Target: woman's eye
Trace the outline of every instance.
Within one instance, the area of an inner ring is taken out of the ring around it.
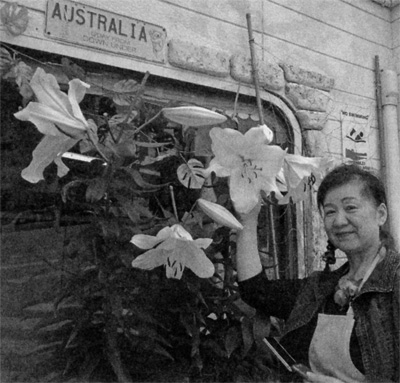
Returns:
[[[350,205],[346,207],[345,210],[348,211],[353,211],[357,209],[357,207],[352,205]]]
[[[325,216],[329,217],[330,216],[331,216],[336,212],[333,210],[327,210],[329,211],[325,211]]]

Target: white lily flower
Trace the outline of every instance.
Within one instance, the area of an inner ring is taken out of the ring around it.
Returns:
[[[37,99],[37,102],[31,102],[22,110],[14,114],[19,120],[32,122],[37,128],[45,136],[34,151],[32,161],[28,167],[22,171],[22,177],[30,182],[35,183],[43,179],[43,170],[54,161],[57,165],[58,169],[58,176],[62,177],[70,170],[62,163],[61,156],[70,149],[81,139],[85,136],[88,130],[94,132],[98,129],[92,120],[86,120],[83,115],[79,105],[83,98],[89,85],[83,82],[78,79],[74,79],[69,82],[69,88],[68,95],[61,91],[56,79],[53,75],[47,73],[39,67],[35,72],[30,82],[30,85]]]
[[[285,204],[289,203],[291,198],[293,204],[303,200],[307,195],[307,191],[311,189],[314,185],[317,187],[326,173],[333,165],[333,160],[328,158],[316,157],[311,158],[298,155],[286,154],[283,167],[281,171],[278,175],[279,179],[282,183],[281,191],[286,191],[287,193],[284,197],[279,193],[276,194],[280,204]]]
[[[15,117],[24,121],[30,121],[35,124],[39,131],[45,135],[60,136],[79,137],[89,126],[81,111],[79,104],[83,98],[89,85],[78,79],[74,79],[69,82],[69,88],[68,95],[61,91],[56,79],[53,75],[47,73],[41,68],[37,68],[30,82],[30,85],[38,101],[39,102],[31,102],[21,111],[15,113]]]
[[[280,192],[276,183],[276,176],[282,167],[286,152],[278,146],[267,144],[271,142],[272,136],[272,132],[264,125],[259,127],[251,128],[244,134],[229,128],[213,128],[210,132],[210,136],[212,140],[212,150],[215,156],[211,161],[209,166],[206,171],[209,175],[213,170],[217,176],[223,177],[230,176],[229,182],[230,196],[234,204],[236,210],[241,213],[247,213],[258,203],[261,189],[265,191],[268,196],[271,191]]]
[[[130,242],[142,249],[152,249],[138,256],[132,263],[133,267],[150,270],[160,266],[165,265],[167,278],[181,279],[185,267],[191,269],[195,274],[201,278],[209,278],[213,276],[215,269],[213,264],[202,249],[206,248],[212,243],[212,239],[204,238],[193,240],[192,236],[178,223],[170,227],[166,227],[159,231],[156,236],[141,234],[133,236]]]

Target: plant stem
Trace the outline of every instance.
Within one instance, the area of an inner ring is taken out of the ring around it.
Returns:
[[[139,88],[136,94],[134,99],[130,105],[129,109],[123,123],[127,123],[137,102],[139,98],[143,93],[144,91],[145,85],[150,74],[147,70],[142,80]],[[118,144],[122,136],[123,131],[123,127],[120,131],[116,141]]]
[[[105,329],[106,335],[106,340],[107,352],[108,358],[112,366],[113,370],[117,377],[119,383],[134,383],[129,373],[124,366],[121,357],[117,339],[117,328],[118,326],[117,319],[115,316],[113,308],[113,299],[112,292],[107,291],[107,298],[106,307],[108,320],[107,320]]]
[[[185,219],[182,220],[182,224],[184,225],[186,221],[191,215],[193,211],[197,204],[197,200],[196,200],[187,214],[185,218]]]
[[[251,13],[246,14],[248,29],[249,43],[250,47],[251,59],[251,63],[253,76],[254,86],[255,86],[256,98],[258,110],[260,122],[260,125],[263,125],[264,123],[263,109],[262,108],[259,88],[258,67],[257,61],[254,49],[254,40],[252,28],[251,17]]]
[[[115,318],[111,318],[108,324],[106,328],[107,350],[108,357],[114,371],[117,376],[118,382],[123,383],[131,383],[133,382],[129,374],[125,369],[121,360],[116,337],[117,331],[115,322]]]
[[[137,133],[141,130],[146,126],[148,125],[159,117],[162,113],[162,108],[159,112],[150,119],[137,128],[134,133],[136,134]]]
[[[108,163],[110,162],[108,158],[103,152],[98,143],[97,137],[94,137],[94,133],[95,134],[90,127],[86,127],[86,131],[90,140],[100,155],[104,160],[107,164]],[[92,125],[96,126],[94,122],[91,120],[88,121],[89,125],[94,124]]]
[[[169,186],[171,197],[172,203],[175,219],[179,222],[178,214],[176,204],[174,193],[173,186],[171,185]]]

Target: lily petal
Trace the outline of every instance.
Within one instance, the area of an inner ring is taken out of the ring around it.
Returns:
[[[195,273],[202,278],[207,278],[213,275],[214,271],[214,266],[201,248],[206,248],[211,244],[212,240],[207,238],[199,239],[193,241],[191,236],[181,225],[177,224],[170,227],[165,227],[158,233],[156,237],[142,234],[136,235],[131,239],[131,242],[141,248],[147,248],[158,245],[156,249],[149,250],[137,258],[132,262],[132,266],[144,269],[152,269],[161,265],[166,265],[166,278],[175,278],[180,279],[185,268],[188,267]]]
[[[230,176],[232,170],[223,166],[218,162],[217,158],[213,158],[210,162],[209,166],[204,170],[204,174],[206,178],[207,177],[214,171],[216,175],[220,177],[226,177]]]
[[[228,128],[223,129],[219,128],[212,128],[210,132],[210,136],[212,140],[212,150],[218,161],[221,165],[228,168],[232,168],[241,164],[240,153],[243,151],[246,144],[244,137],[241,133],[235,130]]]
[[[181,242],[182,243],[181,247],[185,246],[189,247],[191,242],[187,241],[180,240],[176,238],[172,237],[170,237],[163,241],[158,247],[169,251],[174,251],[177,246],[180,246]]]
[[[312,157],[314,158],[299,156],[301,155],[287,154],[284,160],[284,168],[285,178],[287,179],[289,187],[295,187],[306,177],[310,176],[313,171],[319,171],[321,164],[322,158],[318,157]]]
[[[173,277],[178,279],[182,276],[183,268],[178,265],[182,265],[192,270],[195,274],[201,278],[210,278],[214,273],[215,269],[213,264],[209,258],[205,255],[204,251],[198,248],[191,243],[189,244],[182,241],[178,241],[174,250],[169,256],[169,264],[165,265],[174,269],[175,274]]]
[[[236,210],[241,213],[248,213],[258,203],[259,199],[259,194],[260,190],[259,185],[253,182],[249,182],[247,178],[242,177],[240,169],[236,169],[238,170],[233,171],[229,181],[230,196]]]
[[[277,146],[262,145],[261,147],[251,147],[248,152],[249,159],[252,159],[253,164],[262,169],[260,172],[265,176],[270,177],[275,177],[283,166],[283,162],[286,155],[286,152]]]
[[[264,144],[269,144],[272,142],[273,138],[273,133],[271,129],[266,125],[265,124],[256,127],[250,128],[244,135],[247,140]]]
[[[193,241],[193,242],[196,247],[205,249],[208,248],[213,241],[212,239],[208,238],[200,238]]]
[[[205,254],[202,250],[194,248],[193,251],[187,254],[185,265],[195,273],[198,277],[203,278],[208,278],[212,277],[215,271],[214,265],[211,261]]]
[[[87,88],[91,88],[89,84],[85,83],[78,79],[74,79],[69,82],[68,98],[71,105],[74,117],[81,121],[84,126],[87,125],[86,119],[85,119],[79,106],[79,104],[85,96],[86,90]]]
[[[168,256],[168,251],[160,249],[152,249],[142,254],[132,261],[132,267],[139,268],[146,270],[150,270],[160,266],[166,263],[166,260]]]
[[[79,139],[70,138],[64,135],[60,137],[46,135],[38,145],[33,152],[33,158],[29,166],[22,171],[21,176],[29,182],[36,183],[44,179],[43,174],[46,167],[56,160],[56,163],[58,167],[58,176],[61,177],[67,173],[69,169],[61,162],[61,155],[74,146],[79,140]]]
[[[72,115],[72,109],[70,105],[68,97],[65,93],[61,91],[58,83],[56,79],[53,75],[47,73],[41,68],[37,68],[30,82],[30,86],[31,86],[37,98],[39,103],[44,104],[64,114]]]
[[[23,121],[30,121],[36,126],[41,133],[48,135],[58,136],[67,135],[71,137],[80,136],[85,129],[85,127],[79,120],[72,118],[46,105],[34,102],[30,102],[24,109],[14,114],[15,117]],[[60,126],[60,129],[57,129],[56,124]]]
[[[296,203],[300,201],[301,201],[306,197],[307,193],[307,189],[308,181],[309,177],[304,177],[304,179],[294,188],[290,188],[288,193],[284,196],[282,196],[282,198],[277,197],[279,198],[278,204],[282,205],[290,202],[291,199],[293,203]]]
[[[150,249],[154,247],[164,240],[164,239],[157,238],[157,237],[144,234],[138,234],[134,236],[133,236],[130,242],[134,244],[136,246],[142,249]]]
[[[188,241],[192,241],[193,239],[189,232],[186,231],[181,225],[177,224],[174,225],[170,227],[173,234],[173,237],[180,239],[186,240]]]
[[[159,239],[161,239],[163,241],[169,238],[173,235],[173,231],[172,231],[171,227],[165,227],[159,231],[156,237]]]
[[[285,158],[283,169],[283,171],[287,193],[284,197],[277,195],[280,204],[286,204],[291,200],[295,203],[305,199],[308,194],[308,190],[312,188],[315,184],[317,187],[320,183],[324,175],[330,168],[334,166],[334,160],[330,158],[322,157],[309,158],[296,155],[288,155]],[[284,192],[284,187],[280,189]]]

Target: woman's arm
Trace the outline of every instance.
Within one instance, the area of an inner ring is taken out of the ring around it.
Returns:
[[[236,264],[237,269],[240,293],[243,301],[267,315],[271,315],[283,319],[287,319],[295,304],[296,298],[303,285],[305,280],[275,280],[269,281],[264,273],[258,250],[257,225],[261,204],[259,203],[254,209],[247,214],[241,216],[241,221],[244,227],[237,235]]]
[[[258,250],[257,228],[258,220],[258,215],[260,211],[261,204],[260,203],[247,214],[241,216],[241,221],[244,228],[237,233],[236,265],[238,274],[238,280],[243,281],[251,278],[261,273],[262,271],[262,266]]]

